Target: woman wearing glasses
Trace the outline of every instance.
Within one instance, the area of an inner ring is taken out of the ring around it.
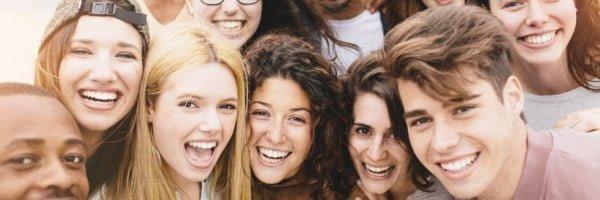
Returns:
[[[314,44],[320,44],[319,37],[324,36],[334,42],[345,46],[350,44],[342,42],[335,38],[333,33],[326,25],[322,17],[316,13],[312,7],[304,0],[197,0],[201,3],[194,3],[195,16],[198,20],[211,26],[243,50],[256,39],[265,34],[275,31],[284,31],[293,35],[297,36]]]

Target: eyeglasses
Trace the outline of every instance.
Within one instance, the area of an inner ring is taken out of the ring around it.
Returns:
[[[202,3],[208,5],[219,5],[225,0],[201,0]],[[237,0],[237,2],[243,5],[251,5],[256,3],[260,0]]]

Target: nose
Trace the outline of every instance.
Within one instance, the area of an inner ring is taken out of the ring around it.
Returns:
[[[201,132],[213,134],[221,130],[221,123],[219,115],[216,109],[217,108],[213,109],[207,109],[203,112],[201,114],[198,126],[198,128]]]
[[[379,137],[375,137],[370,143],[367,152],[367,156],[373,161],[377,161],[382,160],[386,158],[387,154],[383,145],[383,140],[384,140],[383,136],[377,136]]]
[[[235,15],[240,8],[240,5],[237,0],[224,0],[221,4],[221,10],[227,15]]]
[[[90,71],[89,70],[88,78],[92,81],[98,83],[102,85],[108,85],[116,81],[117,79],[117,75],[112,67],[112,59],[110,55],[103,55],[99,54],[96,58]]]
[[[440,153],[447,153],[460,142],[460,138],[456,130],[452,125],[447,122],[438,120],[435,125],[434,130],[432,143],[431,145],[434,151]]]
[[[272,143],[275,144],[279,144],[285,141],[285,137],[284,135],[285,129],[282,124],[281,120],[273,120],[268,129],[265,135],[266,139]]]
[[[67,171],[67,170],[63,165],[61,161],[56,159],[50,162],[49,162],[42,176],[39,181],[40,187],[48,190],[52,190],[58,192],[69,190],[74,184],[73,179],[76,177],[71,177]]]
[[[527,14],[526,24],[530,26],[540,26],[544,24],[548,21],[548,15],[544,9],[542,3],[538,0],[530,0],[528,5]]]

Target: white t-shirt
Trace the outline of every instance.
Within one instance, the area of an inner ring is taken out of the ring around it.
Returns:
[[[334,45],[330,49],[325,38],[321,38],[322,48],[322,52],[325,57],[332,61],[343,70],[339,74],[345,73],[351,64],[358,58],[380,48],[382,46],[384,35],[383,25],[381,21],[380,11],[372,14],[368,11],[365,11],[352,19],[344,20],[327,20],[327,22],[336,36],[339,40],[355,44],[359,47],[361,52],[359,52],[351,48]],[[337,58],[334,60],[336,54],[337,52]],[[330,46],[332,44],[330,40],[329,42]]]
[[[537,95],[526,93],[525,96],[524,114],[526,118],[528,125],[536,131],[548,130],[554,127],[557,122],[563,117],[568,114],[579,111],[586,110],[593,108],[600,108],[600,92],[593,92],[582,87],[578,87],[570,91],[555,95]],[[597,78],[596,81],[600,81]]]

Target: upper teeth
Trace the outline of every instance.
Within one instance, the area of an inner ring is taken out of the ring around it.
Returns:
[[[221,27],[229,29],[234,29],[239,27],[243,24],[242,23],[241,21],[220,21],[219,20],[218,25]]]
[[[117,96],[117,94],[116,92],[98,91],[93,91],[85,90],[87,91],[83,91],[82,94],[83,96],[99,100],[109,101],[113,101],[116,100]]]
[[[554,32],[548,32],[548,33],[537,35],[533,35],[525,37],[524,40],[526,43],[535,44],[540,44],[548,42],[554,37],[556,33]]]
[[[474,162],[477,156],[476,154],[471,154],[473,155],[466,156],[459,159],[454,160],[449,162],[441,163],[440,164],[442,168],[443,169],[447,171],[451,171],[455,172],[460,171],[464,169],[470,165]]]
[[[215,147],[216,147],[217,143],[218,142],[190,142],[189,145],[196,148],[205,149],[211,149]]]
[[[391,165],[381,167],[377,167],[366,164],[365,165],[366,169],[372,172],[379,173],[383,172],[389,169],[390,167],[391,169]]]
[[[276,150],[272,149],[262,148],[263,147],[259,148],[260,153],[261,153],[267,156],[267,157],[274,158],[282,158],[288,155],[289,152]]]

